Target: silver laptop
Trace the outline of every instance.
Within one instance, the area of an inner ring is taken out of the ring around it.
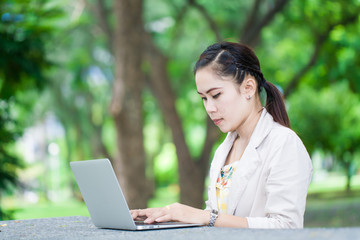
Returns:
[[[93,222],[96,227],[129,230],[146,230],[168,228],[190,227],[201,226],[201,224],[192,224],[176,222],[172,222],[148,224],[140,221],[134,221],[131,216],[128,206],[117,179],[109,159],[99,159],[97,160],[91,160],[75,162],[70,163],[71,167],[80,190]]]

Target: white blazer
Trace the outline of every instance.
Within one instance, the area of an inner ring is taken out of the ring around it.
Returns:
[[[274,121],[272,116],[264,108],[248,144],[232,177],[232,182],[228,199],[227,214],[244,217],[247,218],[249,228],[303,228],[303,223],[306,201],[307,191],[312,175],[312,163],[307,151],[299,137],[290,129],[279,124]],[[224,164],[235,139],[238,134],[235,132],[229,132],[226,138],[216,151],[210,169],[210,182],[208,190],[208,201],[206,201],[206,210],[217,209],[216,187],[216,181],[221,168]]]

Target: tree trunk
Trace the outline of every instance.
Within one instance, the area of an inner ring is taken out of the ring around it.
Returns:
[[[114,1],[115,25],[115,39],[113,48],[115,52],[115,77],[113,87],[112,101],[110,106],[110,110],[115,122],[115,126],[117,133],[117,146],[118,152],[115,158],[112,162],[118,179],[121,185],[130,208],[144,208],[150,195],[150,193],[145,175],[145,156],[143,142],[142,101],[141,94],[143,87],[143,74],[141,71],[142,49],[142,39],[141,34],[143,30],[142,13],[142,0],[118,0]]]
[[[209,127],[204,149],[201,158],[197,160],[192,158],[188,147],[185,140],[184,132],[182,128],[181,120],[176,110],[175,103],[175,94],[171,87],[166,68],[167,64],[167,60],[157,48],[153,44],[150,36],[146,34],[145,41],[146,45],[145,54],[145,59],[150,63],[150,84],[153,92],[163,113],[166,124],[171,128],[173,141],[176,147],[176,151],[178,160],[178,164],[180,191],[180,202],[189,205],[200,208],[203,206],[203,202],[204,182],[208,169],[209,158],[212,145],[217,140],[218,134],[212,134],[214,129],[214,128]]]
[[[152,91],[157,99],[167,125],[169,126],[172,132],[173,141],[176,147],[178,161],[178,165],[180,190],[180,202],[199,208],[203,206],[204,181],[208,171],[208,166],[211,150],[213,145],[219,137],[218,131],[211,121],[207,120],[207,132],[204,146],[201,157],[197,159],[192,158],[185,140],[184,132],[182,128],[181,120],[176,110],[175,103],[175,95],[170,84],[170,80],[167,75],[166,69],[167,63],[167,59],[153,44],[150,36],[146,35],[143,42],[146,44],[145,55],[146,60],[151,64],[150,80]],[[287,0],[280,0],[273,9],[268,12],[260,23],[257,29],[249,40],[249,42],[256,38],[262,28],[270,23],[276,13],[282,9]],[[202,14],[209,23],[219,42],[221,38],[216,25],[207,13],[205,8],[193,1],[189,1],[189,4],[199,9]]]
[[[352,176],[351,167],[351,160],[349,159],[345,159],[346,162],[345,163],[346,179],[346,192],[348,192],[348,194],[351,190],[351,180]],[[348,156],[347,156],[348,158],[350,157]],[[347,160],[349,161],[346,161]]]
[[[349,174],[347,174],[346,190],[348,192],[352,191],[351,190],[351,175]]]

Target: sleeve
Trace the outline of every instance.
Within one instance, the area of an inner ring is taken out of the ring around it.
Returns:
[[[211,188],[210,184],[207,188],[207,195],[208,199],[205,202],[205,209],[203,210],[212,210],[211,203]],[[211,182],[212,178],[212,167],[213,169],[212,163],[209,170],[209,182]]]
[[[247,217],[249,228],[303,228],[303,219],[305,210],[307,191],[312,175],[312,167],[311,160],[303,144],[296,134],[291,132],[291,133],[281,137],[281,139],[277,139],[277,143],[283,144],[277,144],[277,148],[269,154],[271,160],[268,171],[268,176],[265,188],[266,195],[265,214],[266,217]]]
[[[206,205],[204,210],[212,210],[212,201],[215,201],[211,199],[211,186],[210,184],[207,188],[207,192],[208,198],[205,202],[205,206]],[[211,175],[213,175],[211,169],[212,171],[212,166],[210,167],[209,176],[209,182],[211,182],[213,176]]]
[[[204,210],[211,210],[210,204],[210,200],[209,199],[205,201],[205,205],[206,205]],[[208,192],[209,194],[209,189]]]

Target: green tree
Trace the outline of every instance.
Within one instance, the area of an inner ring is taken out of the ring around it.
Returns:
[[[26,125],[24,115],[18,111],[29,112],[34,101],[27,98],[26,92],[33,91],[33,89],[42,90],[46,84],[46,79],[43,71],[51,65],[46,58],[45,47],[45,43],[49,38],[53,29],[44,24],[45,20],[56,19],[60,13],[58,9],[50,7],[44,8],[42,4],[38,1],[27,2],[19,1],[4,1],[0,3],[1,14],[0,31],[0,53],[1,57],[0,62],[0,195],[17,183],[16,169],[22,165],[20,160],[10,148],[15,141],[20,137],[23,129]],[[4,210],[0,208],[0,219],[11,217]],[[42,21],[39,17],[43,17]]]
[[[302,84],[316,85],[308,75],[314,74],[316,67],[324,67],[327,47],[336,48],[332,38],[334,31],[340,27],[345,29],[352,28],[357,21],[359,5],[356,1],[345,3],[341,1],[288,1],[284,0],[272,1],[255,1],[251,2],[231,1],[227,2],[186,0],[172,2],[149,0],[137,5],[122,1],[125,11],[116,13],[123,20],[116,22],[121,25],[131,21],[137,26],[131,29],[124,28],[119,36],[114,38],[115,42],[111,41],[114,31],[109,16],[112,12],[104,1],[99,1],[94,9],[98,9],[99,25],[108,38],[113,51],[126,54],[126,49],[134,49],[133,53],[142,54],[142,68],[149,87],[156,98],[165,122],[172,134],[172,139],[176,147],[179,173],[180,201],[195,206],[201,206],[202,202],[204,183],[212,147],[219,137],[218,132],[207,118],[202,108],[200,99],[196,98],[196,92],[190,67],[203,49],[211,43],[225,39],[239,40],[252,46],[259,52],[260,59],[264,66],[263,70],[266,76],[271,76],[269,80],[281,86],[288,97]],[[121,97],[127,89],[125,81],[137,83],[136,93],[140,88],[146,87],[137,77],[131,80],[124,75],[116,80],[120,90],[113,93],[113,103],[122,104]],[[139,69],[138,63],[131,65],[126,56],[121,54],[123,60],[116,68],[131,72],[134,69]],[[143,7],[143,19],[133,20],[135,12],[140,19],[137,10]],[[138,156],[136,166],[144,166],[144,159]],[[133,34],[144,41],[133,41]],[[194,131],[200,126],[207,126],[200,131]],[[127,165],[126,160],[122,160],[122,169]],[[136,24],[144,23],[143,29]],[[138,191],[133,196],[143,195]],[[128,169],[129,174],[136,170]],[[139,137],[137,145],[142,143]],[[115,32],[119,26],[115,25]],[[193,114],[189,115],[189,108]],[[139,116],[139,112],[132,114]]]
[[[304,87],[290,97],[289,102],[289,111],[293,128],[299,134],[310,153],[314,152],[316,149],[320,149],[335,157],[336,161],[344,168],[347,179],[346,189],[350,192],[351,186],[351,178],[356,172],[357,165],[355,156],[359,152],[358,147],[360,140],[360,128],[357,123],[360,122],[360,101],[359,96],[351,92],[347,82],[343,81],[318,91],[308,87]]]

